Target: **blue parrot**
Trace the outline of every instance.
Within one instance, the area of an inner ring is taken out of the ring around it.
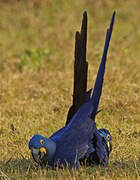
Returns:
[[[104,154],[104,144],[108,144],[106,140],[112,137],[104,138],[106,131],[105,129],[97,130],[95,120],[96,115],[98,112],[98,106],[102,90],[105,68],[107,53],[112,32],[113,28],[115,13],[114,11],[112,18],[110,26],[107,31],[105,43],[104,50],[100,66],[99,68],[92,95],[90,97],[91,91],[88,93],[86,102],[79,108],[70,121],[67,125],[59,130],[53,134],[48,138],[41,135],[37,134],[32,137],[29,142],[29,148],[31,151],[33,158],[37,163],[41,165],[46,165],[55,168],[56,166],[61,167],[67,167],[70,169],[74,168],[79,168],[80,164],[80,160],[85,157],[90,158],[90,155],[95,152],[95,148],[93,142],[93,138],[97,139],[96,146],[96,153],[105,164],[108,160]]]
[[[88,13],[84,12],[83,17],[81,29],[81,32],[76,32],[75,41],[75,46],[74,75],[73,99],[73,103],[68,112],[66,124],[67,125],[70,121],[79,108],[87,101],[90,99],[91,93],[91,88],[87,93],[87,79],[88,67],[88,63],[86,60],[86,54],[87,34],[87,14]],[[107,165],[108,163],[109,157],[112,150],[112,137],[109,131],[105,129],[100,129],[95,132],[95,133],[93,137],[91,145],[94,146],[95,151],[93,152],[89,152],[84,158],[80,159],[80,164],[88,165],[99,164]]]

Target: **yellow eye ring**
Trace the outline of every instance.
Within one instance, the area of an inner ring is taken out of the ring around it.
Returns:
[[[41,138],[40,142],[43,146],[44,142]]]
[[[106,137],[107,141],[108,140],[110,139],[110,135],[108,134]]]

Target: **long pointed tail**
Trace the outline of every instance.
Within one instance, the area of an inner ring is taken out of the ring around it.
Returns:
[[[103,54],[101,61],[101,62],[98,72],[96,79],[96,81],[94,87],[93,93],[91,99],[91,100],[93,104],[94,109],[93,110],[92,119],[94,119],[97,111],[101,95],[102,91],[103,81],[104,77],[105,67],[107,55],[109,45],[111,37],[112,32],[113,30],[113,26],[115,18],[115,11],[114,11],[111,21],[109,29],[107,29],[107,32],[105,42]]]
[[[87,79],[88,67],[88,63],[86,60],[86,54],[87,36],[87,15],[86,10],[83,15],[82,25],[81,28],[81,32],[76,32],[75,41],[75,52],[74,69],[74,80],[73,97],[73,103],[68,112],[66,124],[67,125],[70,121],[75,113],[76,113],[80,106],[84,104],[86,99],[88,95],[91,96],[87,93],[86,94],[87,89]]]

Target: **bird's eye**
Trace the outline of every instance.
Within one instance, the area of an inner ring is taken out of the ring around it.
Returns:
[[[41,138],[40,142],[43,146],[44,142]]]
[[[108,140],[110,139],[110,135],[108,134],[106,137],[107,141]]]

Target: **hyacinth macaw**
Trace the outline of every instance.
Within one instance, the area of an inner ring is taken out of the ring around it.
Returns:
[[[32,137],[29,142],[29,148],[31,151],[33,158],[38,164],[43,165],[47,165],[53,168],[57,166],[60,167],[65,167],[67,166],[70,170],[74,167],[78,168],[80,165],[80,161],[86,157],[87,159],[90,158],[90,155],[95,152],[95,148],[94,146],[93,139],[96,138],[94,142],[96,143],[96,153],[100,158],[100,159],[105,165],[108,161],[103,151],[110,144],[104,138],[105,134],[110,133],[105,129],[97,130],[95,120],[96,115],[98,112],[98,106],[102,90],[105,68],[107,53],[112,32],[113,28],[115,13],[114,11],[112,18],[109,29],[107,31],[104,49],[103,55],[101,61],[92,95],[90,97],[91,91],[89,91],[85,102],[77,111],[69,121],[66,126],[62,128],[53,134],[48,138],[41,135],[37,134]],[[111,143],[111,134],[109,138]]]

